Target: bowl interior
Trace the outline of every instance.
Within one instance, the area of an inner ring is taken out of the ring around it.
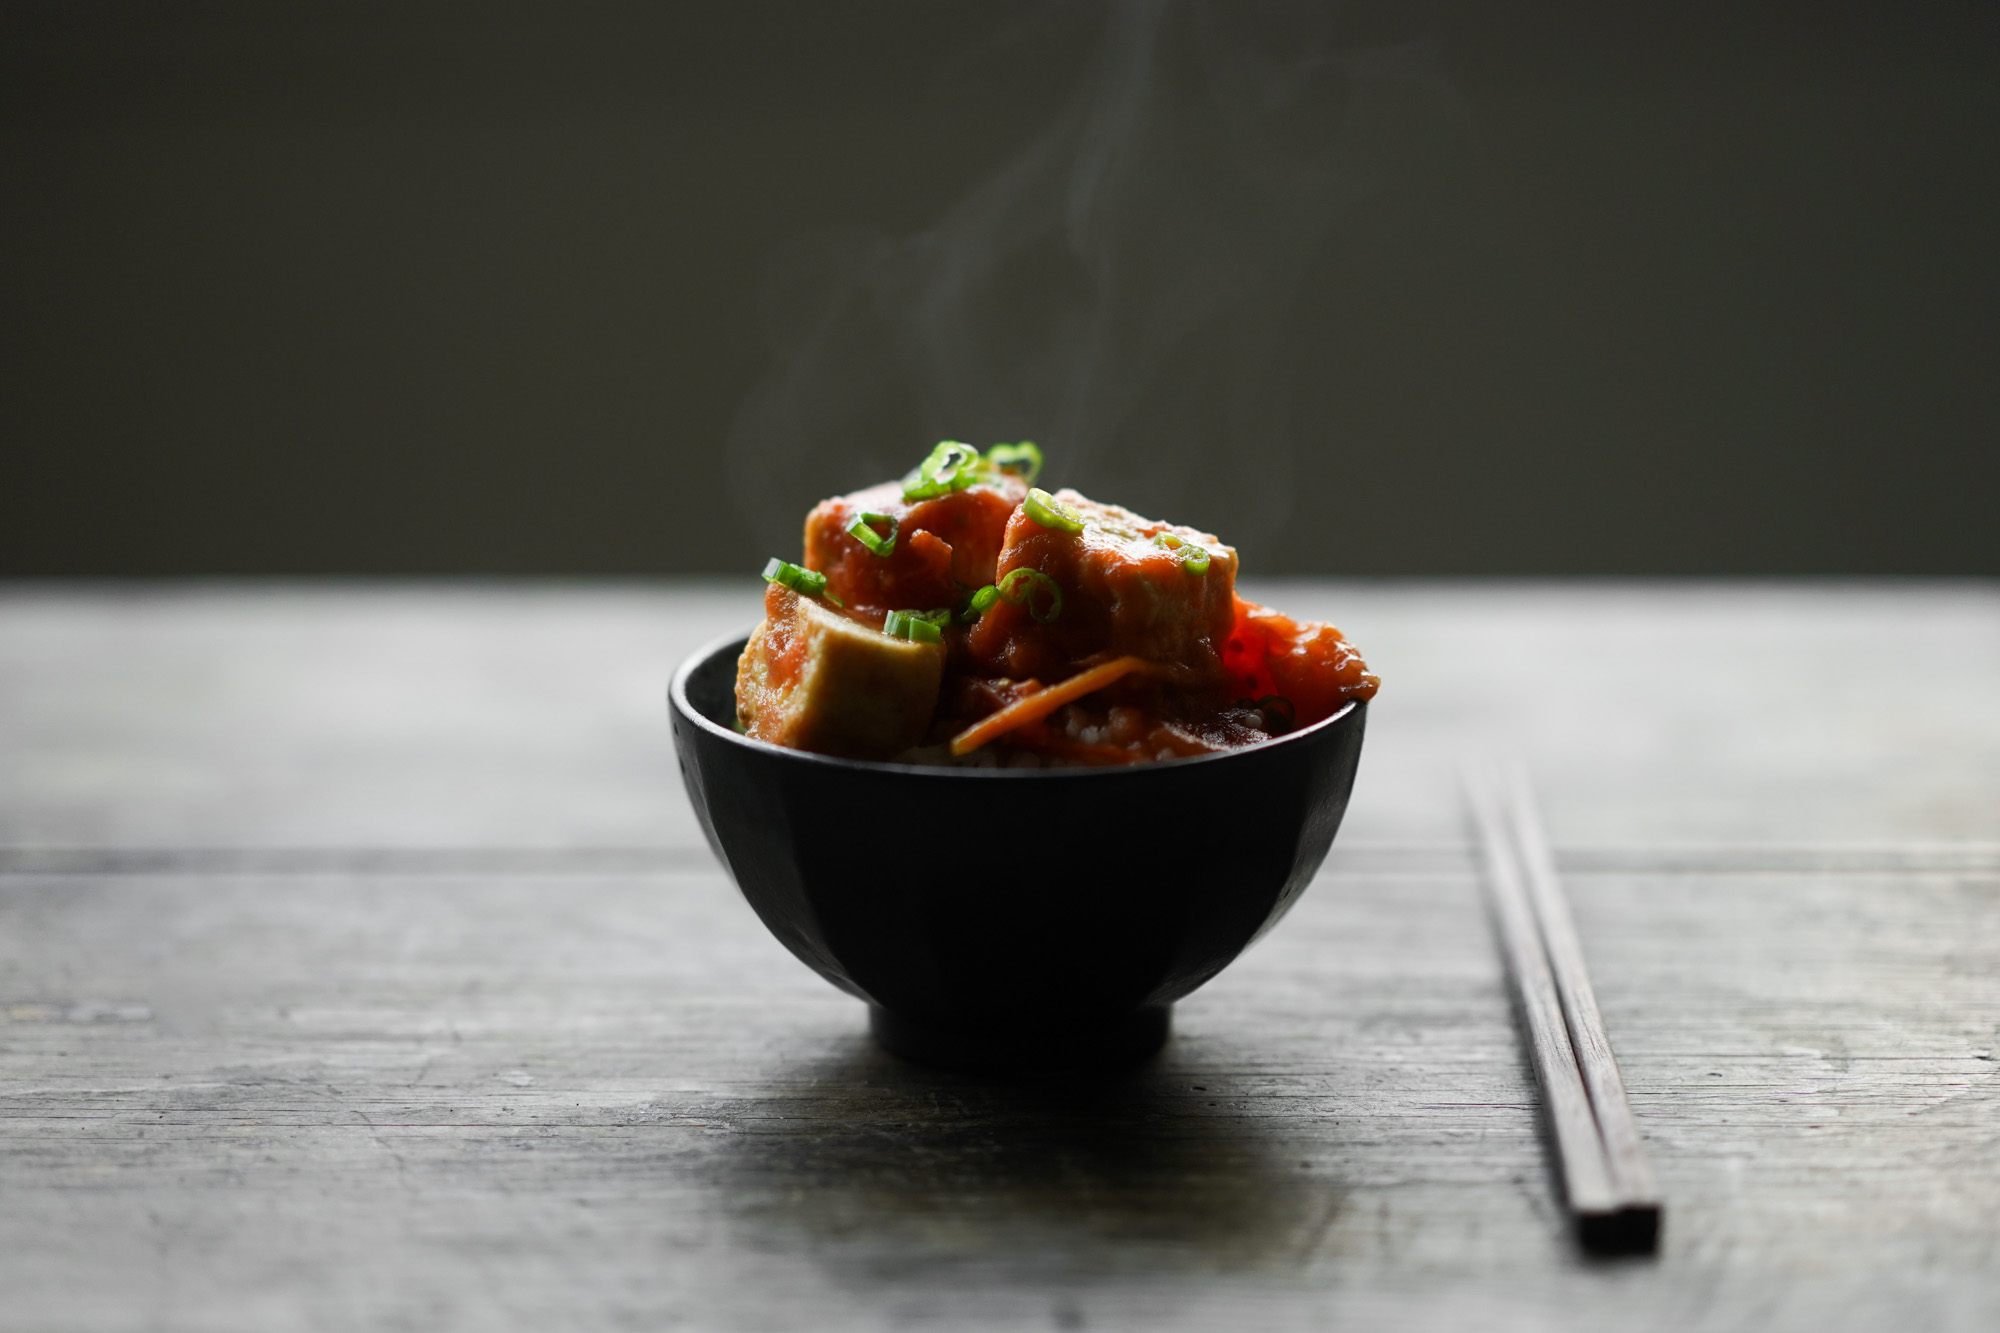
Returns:
[[[675,691],[682,696],[686,707],[704,720],[734,735],[734,685],[737,662],[748,640],[748,634],[737,634],[710,644],[690,657],[674,684]]]

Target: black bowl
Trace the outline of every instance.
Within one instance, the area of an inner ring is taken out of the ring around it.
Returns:
[[[687,791],[709,842],[759,917],[786,947],[831,983],[870,1003],[873,1035],[898,1055],[966,1069],[1106,1068],[1149,1056],[1166,1038],[1170,1004],[1210,979],[1280,918],[1305,889],[1329,850],[1349,798],[1363,739],[1366,705],[1353,704],[1325,721],[1255,747],[1229,753],[1116,768],[1031,770],[942,768],[830,758],[746,738],[732,729],[734,670],[746,636],[736,635],[697,651],[676,670],[670,692],[674,738]]]

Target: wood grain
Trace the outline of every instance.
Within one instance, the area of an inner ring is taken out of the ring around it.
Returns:
[[[1293,589],[1302,610],[1333,608],[1388,678],[1352,821],[1320,880],[1277,932],[1181,1007],[1166,1055],[1133,1077],[1095,1085],[997,1085],[902,1065],[867,1044],[861,1006],[817,981],[766,935],[693,839],[666,747],[660,688],[675,652],[738,619],[732,592],[710,589],[25,591],[0,606],[0,1326],[12,1329],[1005,1328],[1988,1329],[2000,1316],[2000,854],[1996,599],[1987,587],[1889,589]],[[1535,1109],[1450,780],[1466,740],[1500,746],[1524,726],[1598,998],[1672,1217],[1657,1261],[1596,1264],[1577,1255],[1546,1177]],[[1821,660],[1863,623],[1894,645],[1910,692],[1857,715],[1865,687]],[[1704,701],[1657,658],[1692,637],[1732,668],[1739,697]],[[1574,677],[1523,706],[1489,675],[1526,643]],[[1510,625],[1515,647],[1477,646]]]

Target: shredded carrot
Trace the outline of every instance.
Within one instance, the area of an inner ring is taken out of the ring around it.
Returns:
[[[953,738],[949,747],[952,756],[962,756],[1019,727],[1046,717],[1060,707],[1106,686],[1132,672],[1147,667],[1145,659],[1125,655],[1020,699],[982,719]]]

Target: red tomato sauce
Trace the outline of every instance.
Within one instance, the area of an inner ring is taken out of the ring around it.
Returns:
[[[1376,693],[1380,681],[1333,625],[1294,619],[1236,595],[1237,553],[1210,534],[1150,519],[1064,491],[1037,501],[1057,504],[1066,520],[1047,527],[1030,515],[1026,480],[988,469],[976,484],[930,498],[905,500],[903,483],[892,482],[819,503],[805,521],[804,566],[826,577],[826,592],[851,619],[880,630],[889,611],[949,612],[941,627],[946,665],[927,745],[941,747],[979,721],[1007,710],[1023,719],[987,747],[1070,764],[1121,764],[1238,748],[1317,722]],[[1036,695],[1086,671],[1115,661],[1122,676],[1057,708],[1031,702]],[[778,637],[769,643],[771,684],[785,686],[799,677],[807,644]],[[895,528],[885,554],[851,532],[864,514],[879,547]],[[769,621],[778,623],[779,598],[794,595],[773,584],[767,597]],[[971,597],[991,587],[1002,599],[974,612]]]

